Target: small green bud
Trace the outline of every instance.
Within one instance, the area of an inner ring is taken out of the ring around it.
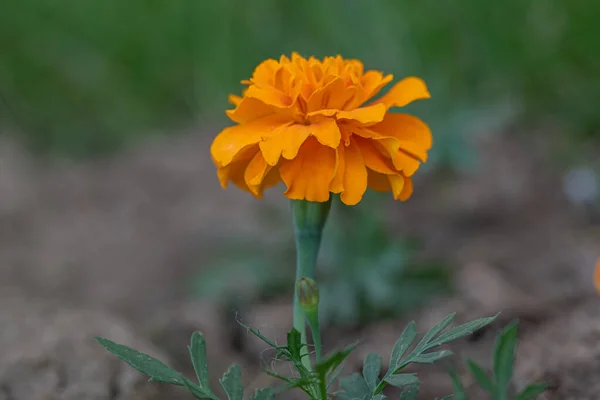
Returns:
[[[319,298],[319,294],[318,289],[314,280],[307,277],[302,277],[298,282],[296,290],[298,295],[299,303],[306,314],[314,312],[318,309]]]

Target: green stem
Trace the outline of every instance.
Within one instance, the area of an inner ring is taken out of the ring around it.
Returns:
[[[329,211],[332,202],[319,203],[300,200],[292,200],[292,206],[297,256],[295,289],[301,277],[307,277],[314,280],[315,276],[316,263],[322,237],[322,233]],[[294,289],[294,297],[293,326],[301,335],[301,340],[303,344],[307,344],[307,337],[305,313],[300,305],[297,291]],[[311,370],[312,368],[307,348],[304,346],[301,354],[303,363],[307,369]],[[320,332],[316,332],[319,341],[320,343]],[[312,333],[314,338],[315,332]]]
[[[317,364],[321,362],[322,353],[322,349],[321,336],[319,324],[318,312],[316,311],[309,314],[307,312],[307,318],[309,326],[311,330],[315,351],[316,362]]]

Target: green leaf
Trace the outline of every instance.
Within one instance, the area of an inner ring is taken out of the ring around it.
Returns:
[[[193,332],[191,339],[191,346],[189,346],[189,350],[193,366],[199,383],[201,388],[210,393],[209,384],[209,380],[206,350],[206,342],[204,336],[199,332]]]
[[[409,359],[413,363],[428,364],[432,364],[442,359],[453,355],[452,351],[444,350],[439,350],[441,351],[436,351],[428,353],[418,355]]]
[[[421,349],[425,347],[425,344],[427,344],[434,338],[450,325],[454,319],[457,313],[452,313],[445,318],[440,322],[434,326],[427,332],[419,343],[416,347],[416,349]]]
[[[350,398],[358,400],[369,399],[371,395],[371,392],[364,379],[360,374],[356,373],[348,377],[344,377],[340,379],[340,384],[345,393],[351,396]]]
[[[492,397],[496,397],[496,389],[495,385],[485,371],[477,364],[471,360],[467,360],[467,365],[471,373],[474,377],[479,386],[488,392]]]
[[[274,391],[270,388],[266,388],[262,389],[257,389],[255,393],[251,398],[251,400],[273,400],[275,399],[275,395]]]
[[[387,397],[383,394],[379,394],[375,396],[370,400],[387,400]]]
[[[330,375],[328,379],[328,384],[327,382],[326,389],[328,390],[330,388],[344,368],[344,365],[340,365],[340,367],[334,370]]]
[[[184,378],[184,387],[193,395],[198,399],[205,399],[218,400],[218,399],[214,394],[205,392],[202,388],[193,382],[186,378]]]
[[[454,371],[450,371],[449,373],[451,377],[453,386],[453,389],[454,395],[447,396],[445,399],[462,400],[467,400],[467,395],[465,391],[464,387],[458,376]]]
[[[378,355],[374,353],[369,353],[365,359],[363,365],[363,375],[366,383],[369,388],[374,391],[378,383],[379,377],[381,370],[382,358]]]
[[[315,366],[315,370],[320,377],[326,377],[341,365],[341,364],[352,351],[358,346],[358,342],[348,346],[344,349],[336,352],[320,363]]]
[[[540,395],[546,391],[548,387],[546,384],[533,384],[529,385],[515,397],[515,400],[534,400]]]
[[[283,346],[279,346],[277,345],[272,341],[260,333],[260,331],[252,328],[244,324],[241,321],[237,320],[238,324],[247,330],[260,339],[272,348],[277,350],[281,350],[286,349],[287,351],[287,347]]]
[[[419,392],[419,385],[417,384],[413,384],[404,389],[402,393],[401,392],[400,400],[417,400]]]
[[[232,364],[219,381],[227,395],[229,400],[243,400],[243,388],[241,378],[241,369],[236,363]]]
[[[442,334],[435,340],[432,341],[428,347],[429,348],[447,343],[455,340],[462,337],[469,335],[478,330],[488,325],[494,321],[499,314],[495,315],[497,316],[492,317],[482,318],[457,326]]]
[[[292,360],[297,361],[301,361],[301,349],[303,345],[301,342],[301,337],[300,332],[294,328],[287,333],[287,347],[290,353]]]
[[[399,363],[402,358],[406,353],[415,339],[416,337],[416,325],[414,321],[411,321],[406,327],[401,335],[394,345],[392,352],[388,371],[386,375],[390,375],[394,373]]]
[[[385,381],[391,385],[400,388],[407,386],[418,385],[419,381],[417,375],[412,373],[411,374],[405,373],[407,374],[398,374],[389,376],[384,378]]]
[[[160,361],[148,355],[123,345],[115,343],[105,338],[96,337],[96,340],[106,349],[112,353],[118,358],[127,363],[135,369],[149,376],[151,381],[181,386],[184,386],[184,377],[179,373],[169,367]]]
[[[513,322],[500,333],[497,340],[495,349],[493,370],[496,383],[497,397],[498,400],[506,400],[508,397],[508,391],[513,372],[513,368],[515,357],[515,352],[517,337],[518,322]]]

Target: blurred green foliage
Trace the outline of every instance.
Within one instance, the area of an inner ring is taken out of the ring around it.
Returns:
[[[36,149],[61,155],[81,157],[107,152],[153,132],[169,132],[201,120],[212,123],[223,117],[227,93],[240,91],[239,81],[249,76],[254,66],[263,59],[294,51],[322,56],[336,53],[361,59],[370,67],[394,73],[398,77],[416,74],[428,80],[433,96],[432,100],[415,106],[413,110],[431,122],[437,141],[432,159],[456,165],[470,161],[464,157],[465,138],[476,130],[489,130],[518,116],[528,123],[532,117],[551,115],[570,122],[581,133],[599,132],[600,117],[596,109],[600,101],[600,25],[596,21],[600,11],[600,3],[587,0],[503,1],[458,0],[445,2],[437,0],[331,0],[325,1],[243,0],[103,0],[22,0],[4,2],[0,16],[0,93],[0,121],[20,133]]]
[[[396,316],[423,305],[434,296],[451,290],[449,268],[429,261],[418,262],[418,247],[414,242],[391,234],[380,214],[372,211],[384,206],[381,195],[371,194],[356,207],[346,207],[339,204],[334,206],[326,226],[318,263],[317,281],[321,298],[319,308],[320,318],[324,324],[353,325]],[[206,299],[243,304],[253,300],[267,300],[275,296],[287,294],[293,289],[295,256],[293,237],[283,237],[281,242],[269,245],[240,241],[225,249],[222,257],[216,259],[212,265],[204,267],[193,282],[192,290],[195,296]],[[284,221],[274,222],[274,225],[283,226],[289,221]]]

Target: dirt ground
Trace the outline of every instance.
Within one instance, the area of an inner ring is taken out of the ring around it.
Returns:
[[[73,399],[185,399],[191,396],[153,385],[96,346],[93,335],[105,336],[152,353],[189,372],[186,345],[192,330],[203,330],[207,336],[211,369],[216,378],[233,360],[243,366],[249,388],[274,383],[258,373],[259,360],[268,361],[260,344],[232,324],[233,313],[209,303],[190,300],[185,279],[204,265],[217,248],[234,235],[253,235],[267,241],[281,234],[290,234],[287,226],[277,233],[261,224],[259,210],[265,202],[284,211],[288,203],[274,190],[261,202],[232,188],[225,192],[219,187],[208,152],[210,136],[194,132],[171,139],[156,140],[114,156],[79,164],[36,161],[10,139],[0,143],[0,384],[0,400]],[[600,376],[600,301],[592,283],[593,266],[600,252],[600,230],[586,214],[570,205],[562,196],[561,170],[556,168],[540,135],[528,139],[491,134],[479,142],[482,163],[477,171],[459,176],[436,174],[419,179],[410,202],[389,204],[390,228],[408,230],[423,241],[426,256],[441,257],[455,265],[456,295],[435,302],[410,316],[422,332],[454,310],[461,321],[502,311],[501,317],[488,331],[451,346],[458,366],[468,357],[489,364],[494,333],[513,319],[520,318],[520,345],[515,384],[518,388],[533,380],[544,380],[552,385],[546,399],[600,399],[600,387],[594,377]],[[332,347],[363,339],[345,371],[359,370],[362,357],[373,350],[385,357],[409,318],[372,325],[350,333],[326,332],[324,345]],[[271,303],[250,305],[238,317],[280,340],[291,323],[287,299]],[[423,382],[422,396],[425,400],[451,393],[450,381],[443,367],[419,369]],[[475,399],[485,399],[463,375]]]

